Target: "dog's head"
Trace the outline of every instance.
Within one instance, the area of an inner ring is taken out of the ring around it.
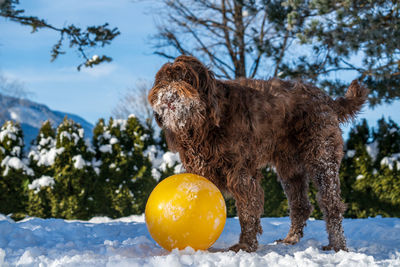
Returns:
[[[174,62],[163,65],[156,75],[154,85],[149,94],[148,99],[154,111],[156,120],[159,125],[173,131],[177,131],[184,128],[189,128],[199,126],[207,120],[211,120],[213,124],[219,126],[219,110],[216,95],[216,80],[212,72],[194,57],[182,55],[176,58]]]

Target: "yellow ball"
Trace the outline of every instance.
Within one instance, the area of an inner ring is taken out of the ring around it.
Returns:
[[[152,192],[147,202],[145,210],[145,219],[148,230],[153,238],[159,245],[168,250],[176,249],[183,249],[189,246],[196,250],[206,250],[216,241],[222,232],[226,221],[226,209],[225,202],[221,193],[215,185],[205,178],[194,174],[186,173],[171,176],[159,183]]]

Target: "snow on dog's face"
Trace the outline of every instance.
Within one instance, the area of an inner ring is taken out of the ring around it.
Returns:
[[[156,119],[159,123],[171,130],[176,131],[187,127],[193,125],[196,119],[202,121],[205,108],[202,104],[198,95],[190,95],[188,96],[182,93],[179,89],[179,84],[173,82],[159,89],[155,95],[156,99],[152,104],[155,113]]]
[[[161,68],[157,74],[153,88],[150,90],[148,98],[151,105],[154,111],[156,120],[160,127],[165,127],[175,132],[180,130],[198,127],[205,121],[207,117],[212,116],[212,112],[213,108],[209,105],[210,86],[215,86],[215,80],[206,68],[196,58],[185,56],[180,56],[172,63],[167,63]]]

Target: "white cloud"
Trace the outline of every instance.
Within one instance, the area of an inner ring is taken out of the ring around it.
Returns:
[[[111,63],[103,63],[103,64],[95,66],[92,69],[91,67],[85,68],[85,67],[81,69],[81,72],[85,74],[87,74],[94,77],[99,77],[109,75],[116,72],[114,71],[118,69],[117,64]]]

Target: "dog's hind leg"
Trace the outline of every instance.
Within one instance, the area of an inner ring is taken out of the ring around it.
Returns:
[[[289,231],[286,237],[282,240],[276,240],[280,243],[291,244],[296,244],[300,239],[303,235],[303,230],[306,225],[306,222],[310,215],[312,211],[312,207],[309,201],[308,194],[308,179],[304,174],[300,174],[284,179],[281,175],[281,183],[288,200],[290,212],[291,226]]]
[[[241,228],[239,243],[229,248],[231,250],[236,251],[243,250],[249,252],[256,251],[258,247],[257,234],[261,234],[262,232],[260,221],[261,214],[263,213],[264,195],[260,182],[262,176],[261,172],[257,172],[256,177],[249,175],[245,170],[232,177],[228,182],[228,188],[235,198],[238,215]]]
[[[346,208],[345,204],[341,201],[340,190],[339,168],[342,155],[340,144],[336,143],[338,139],[329,139],[322,143],[318,155],[311,161],[309,165],[311,169],[310,173],[312,177],[314,184],[318,190],[317,199],[319,205],[323,213],[329,240],[329,244],[323,247],[324,250],[330,250],[332,249],[336,251],[343,250],[347,251],[346,242],[344,235],[344,231],[342,226],[343,214]]]

